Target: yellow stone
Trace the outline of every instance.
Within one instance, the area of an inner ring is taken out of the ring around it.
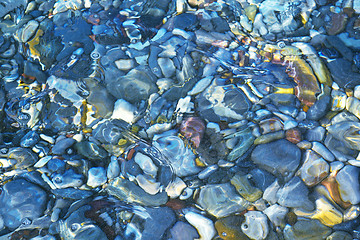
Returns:
[[[251,20],[253,23],[257,12],[257,6],[255,5],[250,5],[244,8],[245,12],[245,13],[249,20]]]
[[[313,212],[306,212],[296,209],[295,208],[294,212],[297,216],[309,218],[318,220],[323,224],[330,227],[334,226],[334,225],[342,223],[343,219],[343,214],[333,205],[324,197],[322,196],[315,201],[316,206],[316,210]]]

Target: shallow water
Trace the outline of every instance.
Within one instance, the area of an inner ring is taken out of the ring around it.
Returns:
[[[270,0],[215,1],[203,0],[100,0],[1,0],[0,5],[0,128],[0,239],[63,239],[170,240],[315,239],[360,239],[359,217],[360,211],[359,158],[360,144],[360,0],[341,0],[337,1],[319,0],[290,1]]]

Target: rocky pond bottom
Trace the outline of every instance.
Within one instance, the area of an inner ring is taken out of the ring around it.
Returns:
[[[360,0],[97,0],[1,0],[0,8],[0,240],[76,240],[262,240],[345,240],[360,239],[360,17]]]

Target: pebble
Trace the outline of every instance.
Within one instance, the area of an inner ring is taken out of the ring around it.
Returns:
[[[360,201],[359,182],[358,183],[359,170],[357,167],[346,165],[345,167],[340,170],[336,176],[336,180],[339,185],[339,189],[342,200],[346,202],[348,201],[352,204],[358,204]]]
[[[300,169],[300,175],[305,184],[309,186],[313,186],[317,184],[323,180],[329,174],[329,170],[330,168],[328,163],[322,158],[314,152],[310,150],[305,151],[304,159],[304,163]]]
[[[193,212],[187,212],[185,215],[185,219],[194,227],[196,228],[200,236],[199,240],[210,240],[215,236],[216,232],[213,222],[209,219],[197,213]]]
[[[359,181],[360,67],[359,0],[330,1],[325,0],[303,1],[249,0],[237,1],[182,0],[140,1],[100,0],[13,1],[3,0],[0,6],[0,101],[1,132],[0,137],[0,237],[15,239],[245,239],[359,239]]]
[[[301,208],[305,210],[312,210],[314,206],[313,207],[313,203],[309,200],[308,193],[308,189],[302,180],[298,177],[294,177],[281,188],[278,190],[277,195],[276,193],[278,199],[277,201],[281,206],[288,207],[297,208]]]
[[[121,200],[131,203],[136,203],[141,204],[147,206],[159,206],[164,204],[167,202],[168,198],[165,192],[161,192],[154,195],[148,194],[141,188],[134,183],[126,179],[122,179],[118,177],[111,181],[109,185],[105,189],[109,194],[115,196]]]
[[[52,149],[52,153],[57,155],[61,155],[65,153],[66,149],[67,149],[73,145],[73,144],[77,141],[72,138],[65,138],[58,141],[56,142]]]
[[[90,169],[89,168],[88,175],[87,185],[94,188],[103,185],[107,180],[107,178],[105,169],[101,167],[94,167]]]
[[[42,188],[23,179],[18,179],[9,182],[3,185],[2,190],[0,195],[0,199],[1,203],[0,212],[3,223],[3,225],[11,230],[14,230],[21,225],[25,218],[31,221],[43,215],[45,207],[47,203],[47,194]]]
[[[286,140],[281,139],[273,142],[263,144],[256,146],[254,150],[251,155],[252,161],[260,167],[278,177],[281,177],[285,179],[285,181],[290,180],[300,163],[301,151],[293,144]]]
[[[197,202],[204,209],[211,214],[216,217],[224,217],[236,212],[242,211],[246,209],[249,204],[245,199],[236,194],[235,189],[228,183],[224,184],[207,185],[201,188]]]
[[[215,223],[215,227],[218,234],[222,239],[226,240],[230,240],[247,239],[247,237],[241,230],[241,225],[243,221],[243,217],[237,216],[231,216],[223,218],[222,218],[216,221]]]
[[[172,239],[177,240],[178,240],[199,239],[200,237],[196,229],[189,224],[184,222],[179,221],[175,223],[175,224],[170,230],[172,238]]]
[[[275,204],[265,209],[264,212],[269,219],[274,225],[275,226],[280,226],[280,227],[285,225],[285,219],[286,215],[288,212],[289,211],[288,208],[281,206],[277,204]]]
[[[248,212],[244,214],[245,218],[245,222],[241,225],[241,230],[251,239],[265,239],[269,233],[269,229],[266,215],[259,211],[248,211]]]
[[[326,160],[331,162],[335,160],[335,158],[331,152],[322,144],[319,142],[312,142],[312,150],[319,154],[321,156]]]
[[[319,222],[318,220],[299,220],[293,226],[287,225],[285,226],[284,231],[284,236],[286,240],[303,240],[307,239],[312,240],[316,240],[320,238],[324,239],[325,238],[331,234],[331,228],[327,227]]]

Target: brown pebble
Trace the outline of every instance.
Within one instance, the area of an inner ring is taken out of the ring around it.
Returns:
[[[177,199],[173,199],[169,200],[166,204],[166,206],[167,206],[174,210],[179,210],[185,207],[185,202]]]
[[[296,128],[292,128],[292,129],[287,130],[285,134],[287,140],[295,144],[299,143],[301,140],[301,134],[300,130]]]

